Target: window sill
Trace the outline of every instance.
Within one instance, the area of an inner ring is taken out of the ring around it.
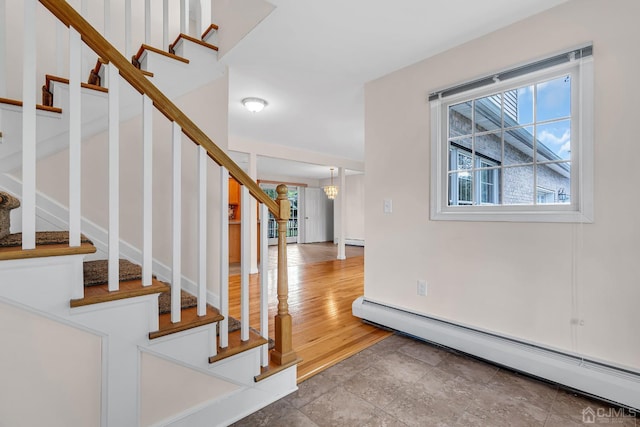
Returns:
[[[434,221],[457,221],[480,222],[524,222],[547,223],[594,223],[593,215],[572,210],[558,211],[536,211],[527,208],[523,209],[497,212],[495,210],[489,211],[476,210],[472,212],[466,209],[449,209],[445,211],[432,210],[430,219]]]

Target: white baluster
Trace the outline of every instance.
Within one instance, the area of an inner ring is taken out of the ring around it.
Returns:
[[[151,0],[145,0],[145,9],[144,13],[145,19],[145,39],[144,37],[145,44],[151,44]]]
[[[23,75],[23,120],[22,129],[23,133],[22,150],[23,154],[22,163],[22,200],[21,204],[22,214],[22,249],[35,249],[35,241],[36,219],[35,213],[36,183],[36,23],[36,0],[24,0],[24,7]]]
[[[169,34],[168,36],[169,30],[169,9],[168,0],[163,0],[163,48],[166,52],[168,50],[169,40]]]
[[[241,296],[241,340],[246,342],[249,338],[249,282],[251,242],[251,220],[251,212],[250,207],[251,197],[248,189],[243,185],[241,188]]]
[[[268,339],[268,301],[269,297],[268,292],[268,266],[269,262],[268,253],[268,233],[269,211],[266,205],[261,203],[259,206],[260,214],[260,245],[259,249],[260,253],[259,267],[260,283],[260,331],[263,338]],[[261,364],[264,368],[269,365],[268,348],[268,344],[262,345],[261,358]]]
[[[115,291],[119,289],[119,172],[119,88],[120,84],[119,71],[112,63],[106,66],[105,70],[109,77],[108,108],[109,115],[108,120],[109,138],[108,136],[109,182],[109,220],[108,253],[108,287],[109,291]]]
[[[172,155],[173,159],[172,176],[172,272],[171,303],[171,322],[174,323],[180,322],[181,316],[180,307],[181,309],[181,208],[181,128],[176,122],[172,122]]]
[[[196,6],[194,11],[195,25],[195,30],[196,34],[191,34],[195,37],[200,38],[204,31],[203,12],[204,5],[202,0],[200,0]],[[209,16],[208,12],[206,16]]]
[[[228,188],[229,176],[228,170],[224,167],[220,167],[220,205],[223,209],[220,218],[220,287],[219,291],[220,299],[220,312],[224,319],[219,323],[220,327],[220,347],[224,348],[228,347],[228,328],[229,306],[229,234],[228,236],[229,226],[228,215],[223,208],[228,206],[229,198]]]
[[[152,132],[153,126],[153,107],[152,100],[147,95],[143,95],[143,225],[143,251],[142,282],[143,286],[148,286],[152,284],[152,264],[153,258],[152,256],[153,206],[153,136]]]
[[[210,8],[209,6],[210,14],[210,24],[216,23],[215,22],[215,14],[213,0],[210,0],[209,2]]]
[[[125,58],[131,58],[132,54],[131,49],[132,51],[132,19],[131,15],[132,13],[131,4],[131,0],[125,0]]]
[[[80,246],[81,242],[80,232],[81,230],[81,107],[81,68],[82,64],[81,57],[82,47],[81,36],[72,26],[69,30],[69,246]]]
[[[6,74],[7,70],[6,53],[7,34],[6,33],[7,29],[6,20],[6,0],[0,0],[0,97],[7,97],[6,88]],[[2,113],[0,110],[0,119]],[[0,127],[2,122],[0,120]]]
[[[56,75],[64,75],[65,65],[65,59],[63,54],[59,54],[60,52],[64,52],[65,37],[67,33],[67,28],[61,21],[56,21],[55,25],[56,31],[56,45],[55,49],[58,54],[56,54]]]
[[[185,0],[180,0],[180,32],[186,34],[188,33],[188,24],[189,20],[188,11],[188,2]]]
[[[198,316],[204,316],[206,312],[207,266],[207,165],[208,155],[206,150],[201,146],[199,146],[198,170],[199,180],[199,185],[198,190],[199,194],[198,201],[198,243],[199,247],[198,254],[198,293],[197,312]],[[223,215],[225,214],[223,208]]]
[[[110,40],[111,26],[111,9],[110,0],[103,0],[104,2],[103,6],[104,8],[103,12],[104,24],[103,35],[106,39]]]

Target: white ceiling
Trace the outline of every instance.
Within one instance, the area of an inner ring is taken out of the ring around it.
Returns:
[[[364,83],[564,2],[568,0],[276,0],[271,0],[276,9],[223,58],[230,68],[230,86],[229,133],[240,137],[308,150],[357,161],[364,161]],[[256,96],[266,99],[270,105],[260,113],[254,114],[242,109],[241,98]],[[266,159],[259,162],[259,174],[270,167]]]

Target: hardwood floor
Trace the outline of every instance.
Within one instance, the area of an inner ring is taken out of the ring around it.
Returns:
[[[364,275],[364,249],[357,247],[347,247],[347,260],[336,260],[336,246],[331,243],[320,244],[308,244],[288,245],[289,309],[293,319],[293,345],[298,357],[304,360],[298,365],[298,382],[301,382],[385,338],[391,333],[362,322],[351,314],[351,304],[358,297],[363,295]],[[277,276],[275,248],[269,250],[269,302],[270,334],[273,334],[273,318],[276,312],[276,280]],[[250,325],[255,328],[259,327],[258,311],[259,297],[259,275],[250,275]],[[230,280],[230,315],[239,319],[240,275],[231,275]]]

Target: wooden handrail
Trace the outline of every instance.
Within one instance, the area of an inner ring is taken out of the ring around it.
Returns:
[[[146,94],[153,102],[154,106],[170,120],[180,125],[183,133],[195,143],[205,148],[210,158],[219,165],[227,168],[231,176],[248,188],[250,194],[260,202],[265,204],[276,218],[281,218],[280,206],[265,193],[260,188],[256,182],[252,179],[169,99],[154,85],[113,46],[65,1],[57,0],[39,0],[39,2],[68,27],[70,26],[80,33],[83,41],[88,46],[106,62],[111,63],[118,68],[121,76],[134,88],[141,94]]]

